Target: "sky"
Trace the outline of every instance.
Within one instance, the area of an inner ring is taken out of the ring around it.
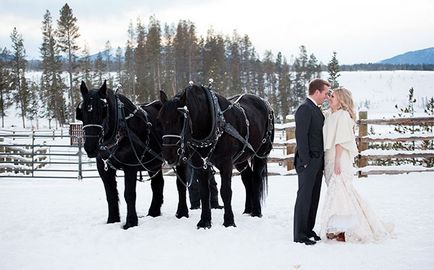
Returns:
[[[309,54],[313,53],[322,63],[328,63],[335,50],[340,64],[350,64],[376,62],[410,51],[434,47],[434,0],[367,0],[361,1],[329,0],[325,1],[315,0],[192,0],[179,1],[171,0],[132,0],[114,1],[94,0],[90,1],[77,0],[67,2],[77,19],[80,33],[79,44],[82,48],[86,44],[92,54],[104,49],[106,41],[110,41],[112,47],[125,46],[129,22],[136,23],[138,18],[147,25],[151,16],[155,16],[162,24],[176,25],[180,20],[190,20],[197,27],[198,35],[206,36],[208,29],[212,28],[214,32],[229,36],[236,30],[239,35],[248,35],[261,58],[266,50],[271,50],[275,56],[280,51],[289,61],[298,55],[300,45],[305,45]],[[59,11],[66,2],[53,0],[0,0],[0,47],[11,49],[10,35],[14,27],[23,36],[25,49],[29,58],[40,58],[39,50],[42,40],[41,26],[45,11],[49,10],[55,22],[59,17]]]

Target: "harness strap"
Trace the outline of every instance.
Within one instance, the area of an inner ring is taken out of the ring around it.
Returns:
[[[151,133],[150,128],[153,126],[149,120],[148,114],[145,110],[138,106],[136,106],[135,110],[125,117],[124,103],[120,101],[119,96],[115,93],[115,122],[114,120],[115,127],[114,131],[110,139],[103,144],[101,140],[100,145],[100,150],[109,152],[109,155],[107,159],[103,159],[104,165],[104,169],[108,170],[108,164],[111,168],[116,169],[111,162],[111,158],[123,165],[130,166],[142,166],[145,170],[150,171],[145,165],[157,159],[164,163],[163,158],[149,147],[150,135]],[[121,161],[114,155],[121,140],[126,137],[129,139],[131,147],[137,160],[138,164],[129,164]],[[143,116],[142,118],[148,127],[146,144],[129,128],[126,121],[135,116],[139,110],[141,111]],[[154,157],[146,162],[141,162],[146,153],[149,153]],[[139,145],[143,149],[140,158],[133,144]],[[125,136],[121,134],[125,132]]]

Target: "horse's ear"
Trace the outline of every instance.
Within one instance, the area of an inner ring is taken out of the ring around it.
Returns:
[[[168,98],[164,91],[160,90],[160,100],[163,104],[167,102]]]
[[[99,90],[102,95],[102,96],[106,96],[107,94],[107,89],[106,80],[104,80],[104,82],[100,89]]]
[[[82,81],[80,87],[80,89],[82,96],[86,95],[88,93],[88,89],[84,81]]]

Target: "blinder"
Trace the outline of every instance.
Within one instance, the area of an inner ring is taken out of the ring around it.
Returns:
[[[82,107],[82,103],[84,102],[80,101],[82,102],[79,102],[76,108],[76,119],[81,121],[83,120]]]

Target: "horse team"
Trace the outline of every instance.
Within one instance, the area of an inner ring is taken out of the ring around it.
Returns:
[[[239,172],[246,191],[244,213],[258,217],[262,216],[261,204],[265,196],[267,185],[267,157],[271,150],[274,137],[274,117],[272,109],[266,101],[254,95],[246,94],[227,99],[216,93],[209,87],[191,84],[169,100],[164,92],[160,91],[160,100],[145,104],[135,105],[127,97],[108,88],[105,83],[98,89],[89,90],[83,81],[80,87],[82,99],[76,110],[76,118],[82,121],[85,141],[84,148],[89,157],[96,158],[98,171],[104,185],[108,207],[108,223],[120,222],[116,170],[123,170],[125,183],[124,196],[127,206],[127,215],[124,229],[139,225],[136,209],[136,194],[137,172],[147,171],[151,179],[152,199],[148,214],[153,217],[161,215],[164,182],[162,168],[164,162],[175,169],[177,177],[178,205],[176,218],[188,217],[186,193],[191,178],[188,172],[194,171],[200,186],[201,216],[196,228],[211,228],[210,195],[208,181],[214,167],[219,170],[221,178],[221,195],[224,205],[224,227],[236,226],[231,204],[232,196],[231,179],[234,166]]]

